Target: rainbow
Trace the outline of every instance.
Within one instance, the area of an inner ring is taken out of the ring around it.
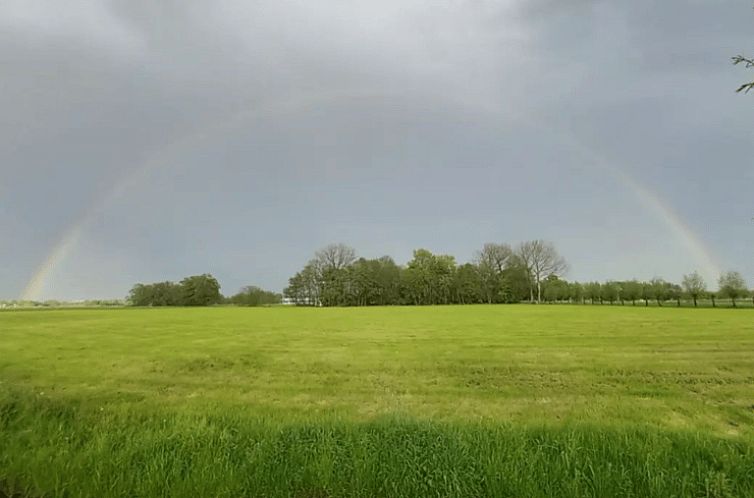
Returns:
[[[588,147],[576,138],[573,134],[562,131],[555,131],[555,135],[566,145],[586,159],[591,165],[609,173],[619,183],[636,197],[642,207],[652,214],[666,226],[674,237],[686,250],[700,267],[699,271],[706,280],[711,283],[715,282],[722,272],[721,267],[714,255],[714,251],[707,247],[699,236],[692,230],[671,205],[662,199],[662,197],[627,173],[624,168],[619,168],[613,161],[609,161],[598,153],[595,149]]]
[[[21,300],[38,300],[46,288],[50,285],[54,271],[61,266],[77,246],[88,225],[97,218],[106,206],[118,198],[150,173],[153,169],[174,166],[180,163],[179,158],[221,133],[232,131],[252,119],[298,111],[304,108],[344,98],[357,99],[387,96],[383,91],[346,94],[323,94],[312,97],[287,99],[264,107],[247,109],[238,113],[230,119],[225,119],[210,126],[190,133],[163,148],[156,154],[116,182],[113,187],[92,204],[90,208],[65,231],[60,239],[55,243],[42,263],[37,267],[21,295]],[[721,273],[720,266],[710,250],[669,204],[656,193],[586,145],[569,132],[551,129],[521,114],[518,118],[541,131],[546,131],[564,145],[580,155],[592,165],[606,171],[637,198],[641,205],[663,223],[699,266],[700,273],[712,283]]]

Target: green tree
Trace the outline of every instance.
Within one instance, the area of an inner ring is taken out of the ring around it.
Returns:
[[[350,268],[325,267],[321,269],[318,279],[319,288],[318,295],[322,306],[343,306],[348,304],[352,287],[349,278]]]
[[[366,306],[378,304],[381,291],[379,280],[379,262],[375,260],[368,260],[364,258],[360,258],[348,267],[346,276],[345,289],[347,297],[347,304],[358,306]]]
[[[400,304],[401,292],[401,282],[402,268],[396,264],[394,260],[388,256],[384,256],[375,261],[378,263],[376,279],[379,291],[379,296],[377,304],[384,305],[393,305]]]
[[[722,274],[719,280],[719,297],[726,297],[731,299],[733,307],[736,307],[736,299],[744,297],[748,295],[748,289],[742,275],[739,272],[732,271]]]
[[[660,278],[656,277],[650,281],[650,286],[649,286],[652,298],[654,298],[659,306],[662,306],[662,302],[668,299],[668,286],[667,282]]]
[[[570,297],[570,291],[568,282],[559,278],[555,275],[550,275],[542,282],[542,294],[546,302],[550,302],[567,301]]]
[[[425,249],[418,249],[413,252],[413,259],[408,263],[404,273],[404,277],[403,281],[405,293],[412,304],[421,305],[433,304],[436,291],[433,273],[434,255],[429,251]]]
[[[127,299],[130,304],[134,306],[179,306],[183,304],[182,295],[180,286],[172,282],[167,281],[150,284],[136,284],[131,290]]]
[[[569,285],[570,297],[573,302],[580,303],[584,303],[584,285],[578,282],[574,282]]]
[[[514,256],[502,273],[500,283],[498,294],[499,298],[498,302],[507,303],[518,303],[530,298],[530,276],[528,271],[519,258]]]
[[[473,264],[468,263],[459,266],[455,274],[454,289],[456,294],[455,301],[460,304],[475,304],[487,299],[486,291],[483,296],[484,288],[481,281],[479,267]]]
[[[678,307],[682,306],[681,305],[681,298],[683,294],[683,290],[681,286],[677,284],[668,283],[666,289],[666,293],[667,299],[674,300],[676,301]]]
[[[410,301],[416,304],[426,305],[431,304],[449,304],[452,295],[455,267],[455,257],[447,255],[435,255],[425,249],[414,250],[414,256],[405,269],[403,282],[406,294]]]
[[[622,283],[622,287],[623,291],[622,296],[623,298],[632,302],[633,306],[637,305],[636,304],[636,300],[642,298],[642,287],[639,282],[635,280],[631,280]]]
[[[487,303],[499,302],[503,299],[502,290],[504,286],[503,278],[503,274],[513,261],[514,257],[513,251],[509,245],[505,244],[487,243],[483,247],[475,256],[474,261],[478,269],[481,291]]]
[[[683,276],[682,285],[685,292],[693,301],[695,307],[698,307],[698,299],[706,293],[707,289],[706,283],[701,275],[697,272],[695,272]]]
[[[127,298],[130,305],[135,306],[147,306],[151,305],[152,297],[152,290],[151,286],[139,283],[137,283],[131,289]]]
[[[654,295],[653,287],[651,282],[641,282],[641,293],[640,295],[642,300],[644,301],[645,307],[649,307],[649,301],[653,299]]]
[[[607,300],[612,306],[619,297],[619,288],[615,282],[609,281],[602,285],[602,299]]]
[[[590,299],[591,304],[594,305],[596,300],[599,300],[602,304],[602,285],[598,282],[590,282],[584,285],[585,296]]]
[[[185,306],[206,306],[221,303],[220,284],[211,274],[203,274],[201,275],[191,276],[183,279],[180,284],[181,290],[181,304]]]
[[[239,292],[228,299],[228,302],[240,306],[260,306],[278,304],[282,301],[282,296],[276,293],[267,291],[255,286],[247,286],[242,288]]]

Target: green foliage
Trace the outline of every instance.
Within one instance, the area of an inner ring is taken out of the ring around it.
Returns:
[[[698,299],[704,296],[707,291],[706,284],[702,276],[698,272],[694,272],[683,277],[682,286],[686,294],[693,299],[694,306],[698,306]]]
[[[296,304],[314,306],[365,306],[406,304],[421,305],[444,304],[510,303],[519,302],[529,296],[531,279],[527,268],[506,244],[486,244],[474,263],[468,263],[458,266],[453,256],[435,254],[425,249],[417,249],[412,260],[404,267],[399,266],[388,256],[371,260],[362,258],[356,259],[354,250],[340,244],[329,246],[315,253],[315,257],[300,271],[290,278],[283,295]]]
[[[485,298],[490,296],[485,296],[489,290],[483,283],[481,277],[479,267],[470,263],[466,263],[458,267],[454,278],[453,287],[455,290],[455,297],[454,302],[461,304],[475,304],[483,302]]]
[[[619,285],[615,282],[608,281],[601,286],[601,297],[604,301],[608,301],[611,305],[615,303],[619,298],[621,289]]]
[[[542,293],[543,297],[546,302],[567,302],[572,299],[571,288],[568,282],[554,275],[551,275],[542,282]]]
[[[593,305],[597,301],[602,302],[602,285],[598,282],[590,282],[584,285],[585,296],[590,300]]]
[[[662,306],[662,303],[668,299],[668,284],[669,283],[658,277],[654,277],[649,283],[649,296],[655,299],[658,306]]]
[[[454,275],[456,268],[455,257],[447,255],[436,255],[425,249],[414,250],[414,257],[407,265],[403,275],[404,291],[410,303],[419,305],[448,304],[452,302]]]
[[[635,306],[639,300],[647,307],[667,305],[669,301],[680,307],[689,298],[696,307],[701,299],[712,298],[714,307],[718,297],[728,299],[723,306],[737,306],[740,298],[748,295],[743,281],[738,282],[739,288],[731,293],[730,285],[716,296],[707,293],[705,282],[697,272],[684,276],[683,286],[657,278],[644,283],[636,280],[579,283],[566,281],[560,275],[568,267],[553,245],[541,240],[520,244],[514,252],[509,245],[488,243],[475,255],[473,262],[458,265],[453,256],[435,254],[426,249],[417,249],[406,266],[400,266],[387,256],[377,259],[356,258],[354,250],[341,244],[328,246],[316,253],[314,258],[299,272],[290,279],[284,294],[292,303],[314,306],[350,306],[518,303],[523,301],[557,303],[625,304],[628,300]]]
[[[220,285],[216,279],[208,274],[186,277],[178,284],[169,281],[150,284],[136,284],[130,291],[127,301],[133,306],[206,306],[220,303],[222,299],[220,292]]]
[[[208,274],[193,276],[184,278],[180,283],[181,293],[181,304],[185,306],[207,306],[220,303],[222,299],[220,292],[220,284],[214,277]]]
[[[282,296],[276,293],[267,291],[255,286],[247,286],[242,289],[236,294],[226,300],[231,304],[242,306],[260,306],[278,304],[282,301]]]
[[[743,277],[740,273],[731,271],[725,273],[720,277],[719,284],[719,296],[724,298],[726,297],[731,299],[734,307],[736,306],[736,300],[748,296],[749,292]]]
[[[137,284],[132,288],[128,297],[128,301],[135,306],[180,306],[183,302],[183,297],[181,285],[168,281],[152,284]]]
[[[642,284],[634,279],[630,281],[626,281],[621,284],[623,292],[622,296],[626,300],[631,301],[634,306],[637,300],[642,299]]]

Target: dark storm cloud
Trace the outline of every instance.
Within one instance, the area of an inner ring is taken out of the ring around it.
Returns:
[[[133,281],[178,278],[188,273],[214,271],[229,291],[249,282],[280,289],[289,275],[321,244],[342,240],[373,257],[388,252],[403,260],[419,245],[467,258],[485,241],[544,237],[553,239],[571,261],[575,278],[677,277],[699,264],[635,194],[559,139],[565,133],[647,186],[680,213],[725,266],[754,273],[744,249],[754,241],[747,213],[753,180],[748,156],[753,105],[732,91],[746,74],[729,66],[728,58],[751,45],[754,13],[734,2],[635,2],[620,4],[599,1],[403,2],[156,2],[140,1],[55,3],[12,0],[0,7],[0,166],[0,228],[5,235],[0,244],[0,297],[15,297],[67,231],[85,216],[91,218],[73,249],[45,286],[42,297],[121,296]],[[131,183],[116,196],[107,196],[124,178]]]

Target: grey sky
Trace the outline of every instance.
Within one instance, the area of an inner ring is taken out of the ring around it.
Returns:
[[[464,262],[485,242],[544,238],[555,242],[571,265],[570,279],[664,278],[675,279],[706,264],[698,254],[702,245],[720,269],[740,269],[754,285],[753,98],[732,91],[753,74],[730,65],[729,56],[754,51],[754,11],[743,1],[624,2],[529,0],[477,1],[400,0],[362,1],[66,1],[5,0],[0,9],[0,298],[17,298],[46,259],[65,242],[39,286],[38,298],[123,297],[134,282],[172,279],[203,272],[215,273],[227,294],[248,283],[279,290],[316,249],[330,242],[345,242],[367,257],[389,254],[404,263],[416,247],[453,254]]]

